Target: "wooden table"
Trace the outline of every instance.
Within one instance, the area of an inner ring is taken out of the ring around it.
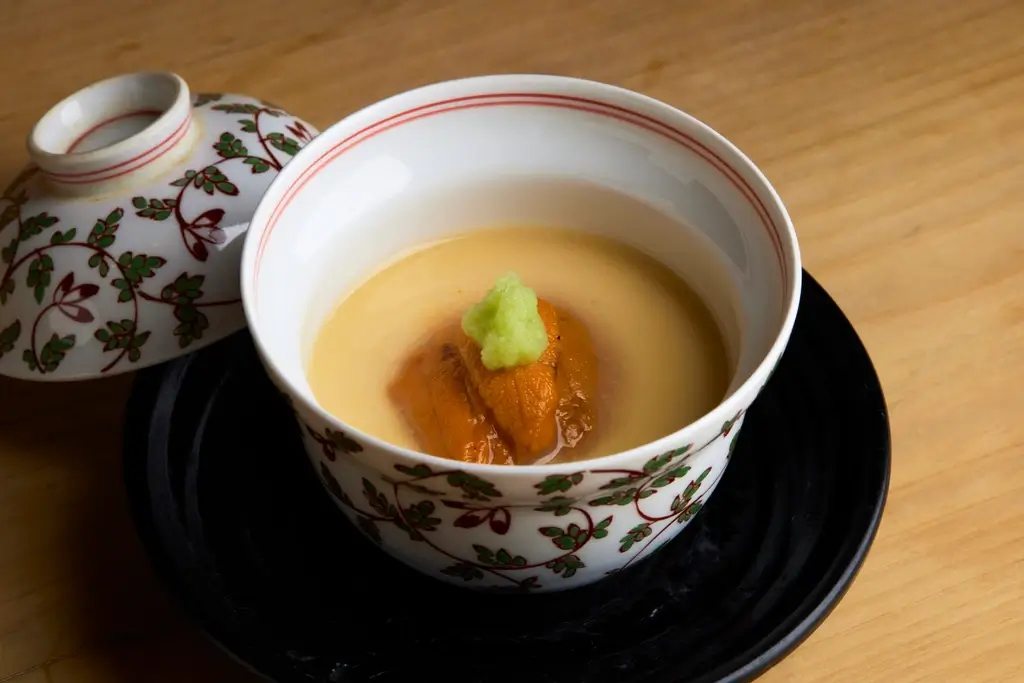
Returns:
[[[833,615],[797,652],[762,678],[769,682],[1024,681],[1024,3],[1019,0],[481,0],[242,0],[154,2],[150,0],[2,0],[0,9],[0,173],[11,178],[25,161],[24,140],[34,120],[62,96],[103,77],[144,67],[174,69],[199,90],[225,89],[261,95],[323,126],[383,96],[433,81],[489,72],[544,72],[586,77],[636,89],[688,110],[732,139],[761,166],[787,202],[802,240],[806,265],[844,307],[870,349],[888,394],[894,437],[893,485],[880,534],[859,579]],[[94,382],[48,386],[0,379],[0,683],[238,682],[255,680],[204,641],[158,586],[133,534],[120,478],[119,429],[130,376]]]

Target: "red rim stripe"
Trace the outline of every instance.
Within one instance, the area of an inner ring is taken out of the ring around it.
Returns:
[[[651,117],[615,105],[588,99],[563,95],[528,93],[502,93],[459,97],[419,106],[388,117],[369,125],[338,142],[324,152],[292,182],[272,211],[267,227],[260,239],[254,267],[254,285],[258,280],[259,270],[265,248],[278,221],[299,190],[336,157],[376,135],[406,123],[448,112],[495,106],[538,106],[575,110],[615,119],[649,131],[683,146],[707,161],[721,173],[751,205],[769,235],[781,269],[784,290],[788,290],[788,266],[783,254],[781,238],[775,224],[761,199],[742,175],[710,149],[687,134]]]
[[[162,113],[157,110],[139,110],[115,116],[102,121],[96,124],[84,132],[75,139],[64,153],[69,154],[74,153],[76,148],[90,135],[102,128],[114,122],[139,116],[154,116],[159,117]]]
[[[164,155],[180,140],[184,137],[188,130],[192,120],[190,111],[179,126],[163,140],[151,148],[129,159],[107,167],[90,171],[74,173],[56,173],[44,171],[45,175],[53,181],[62,184],[85,184],[103,181],[117,178],[143,167]],[[77,139],[73,144],[71,149],[78,145],[85,136],[99,128],[114,121],[129,117],[152,113],[148,111],[137,111],[106,120],[96,125]]]

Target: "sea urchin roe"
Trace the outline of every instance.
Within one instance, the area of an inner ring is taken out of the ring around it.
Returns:
[[[546,345],[539,358],[531,364],[506,369],[490,370],[483,364],[480,346],[467,335],[458,347],[469,380],[489,409],[498,431],[507,437],[514,449],[516,462],[523,465],[552,450],[557,445],[557,426],[555,415],[558,402],[555,380],[559,349],[557,313],[550,303],[542,300],[536,306],[537,316],[542,322]]]
[[[483,464],[515,464],[510,450],[498,434],[487,414],[488,410],[473,385],[469,382],[456,345],[464,335],[457,329],[441,331],[407,359],[390,388],[390,396],[414,432],[414,437],[422,450],[433,455],[463,462]]]
[[[548,344],[548,336],[538,310],[537,295],[522,283],[514,273],[509,273],[497,279],[494,286],[481,301],[469,308],[462,317],[462,330],[479,345],[481,362],[487,370],[496,370],[525,366],[538,361]]]
[[[588,331],[578,319],[542,300],[536,300],[533,311],[544,333],[544,345],[534,362],[507,368],[490,369],[485,365],[481,344],[454,324],[434,336],[405,362],[390,387],[391,398],[410,427],[421,450],[437,456],[465,462],[503,464],[529,464],[562,448],[576,448],[596,423],[597,361]]]

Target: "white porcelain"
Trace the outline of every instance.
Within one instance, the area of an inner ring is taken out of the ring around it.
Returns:
[[[36,124],[27,141],[32,163],[3,191],[0,210],[0,374],[32,380],[77,380],[135,370],[195,350],[244,327],[238,282],[241,239],[259,199],[274,175],[317,132],[313,127],[274,106],[244,95],[192,94],[179,75],[161,72],[138,72],[96,82],[55,105]]]
[[[503,75],[446,82],[407,92],[363,109],[331,127],[307,146],[269,187],[253,218],[242,255],[242,298],[250,328],[272,379],[289,399],[303,428],[309,459],[347,517],[392,556],[430,576],[471,588],[559,590],[588,584],[645,558],[677,534],[707,501],[724,472],[748,407],[761,390],[787,344],[800,296],[801,262],[793,226],[779,197],[751,161],[712,129],[664,103],[610,85],[553,76]],[[339,298],[384,264],[407,250],[452,234],[518,222],[556,224],[611,236],[657,257],[690,282],[706,300],[721,326],[737,371],[725,399],[713,411],[668,437],[629,451],[577,463],[514,467],[458,463],[399,448],[354,429],[316,404],[304,372],[314,334]],[[615,190],[619,199],[580,201],[594,185]],[[659,220],[636,220],[636,199],[657,211]],[[431,205],[454,188],[469,188],[462,201]],[[579,191],[544,189],[544,179],[570,181]]]

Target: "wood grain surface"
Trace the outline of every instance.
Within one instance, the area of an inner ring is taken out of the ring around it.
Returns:
[[[808,641],[761,680],[851,682],[1024,681],[1024,2],[1020,0],[331,0],[175,0],[1,0],[0,22],[0,174],[10,179],[25,162],[25,137],[34,121],[57,100],[91,81],[138,68],[168,68],[181,74],[195,90],[253,93],[325,126],[378,98],[433,81],[493,72],[543,72],[585,77],[636,89],[689,111],[733,140],[764,170],[791,209],[809,270],[828,288],[858,328],[876,363],[891,406],[895,461],[889,503],[878,539],[859,578],[835,612]],[[130,377],[51,386],[0,379],[0,683],[231,683],[255,680],[203,640],[156,582],[130,526],[120,472],[120,423]]]

